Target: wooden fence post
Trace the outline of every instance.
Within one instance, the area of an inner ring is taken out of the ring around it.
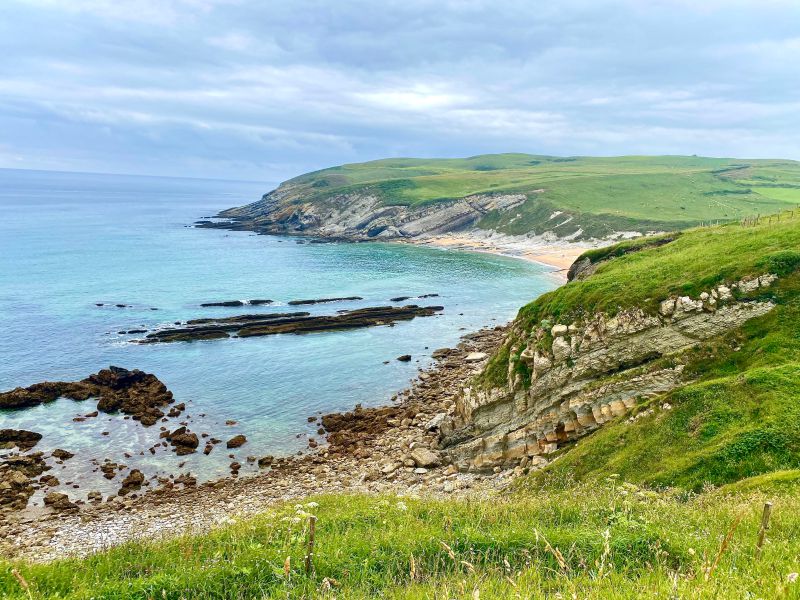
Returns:
[[[769,521],[773,504],[770,502],[766,502],[764,506],[760,528],[759,529],[756,550],[756,558],[760,558],[762,552],[762,548],[765,540],[767,530],[769,526]]]
[[[305,566],[306,574],[310,576],[313,571],[313,556],[315,541],[315,525],[317,517],[310,514],[309,519],[308,541],[307,548],[307,554],[305,558]]]

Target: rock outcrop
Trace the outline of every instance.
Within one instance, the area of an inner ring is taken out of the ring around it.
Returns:
[[[228,222],[201,221],[197,226],[245,230],[284,235],[308,235],[322,238],[356,240],[415,238],[469,229],[490,211],[506,211],[516,208],[527,200],[526,194],[482,194],[420,206],[387,205],[379,196],[368,192],[339,194],[322,201],[305,202],[296,198],[293,190],[282,186],[266,195],[259,201],[246,206],[223,211],[218,217],[229,219]]]
[[[232,335],[239,337],[252,337],[288,333],[304,333],[358,328],[387,325],[400,321],[413,319],[417,317],[432,316],[444,310],[444,306],[426,306],[408,305],[401,307],[374,307],[343,311],[338,314],[313,316],[308,313],[279,313],[264,315],[245,315],[216,319],[199,319],[188,321],[185,327],[169,327],[149,334],[139,343],[150,343],[205,340],[228,338]]]
[[[748,320],[765,314],[775,307],[769,300],[750,300],[746,295],[772,284],[777,277],[768,274],[713,288],[694,298],[686,296],[666,298],[655,315],[638,307],[626,309],[615,315],[597,314],[580,322],[534,327],[528,331],[518,322],[512,328],[508,340],[516,340],[509,353],[507,386],[500,388],[466,387],[457,400],[455,413],[441,424],[442,443],[448,457],[462,469],[484,469],[517,462],[526,457],[550,454],[565,444],[628,412],[642,400],[663,394],[685,383],[684,365],[680,364],[680,354],[699,343],[737,328]],[[657,360],[663,357],[675,357],[671,364]],[[529,382],[523,379],[520,371],[529,373]]]
[[[131,370],[112,366],[77,382],[44,382],[35,384],[26,388],[16,388],[7,392],[0,393],[0,408],[23,408],[53,401],[61,397],[81,401],[97,397],[97,410],[108,413],[119,411],[148,426],[153,424],[164,415],[162,408],[173,401],[173,395],[156,376],[137,370]]]

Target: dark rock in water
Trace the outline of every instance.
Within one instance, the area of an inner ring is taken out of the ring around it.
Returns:
[[[118,495],[123,496],[133,491],[139,490],[144,482],[144,475],[139,469],[133,469],[123,481],[120,490],[118,491]]]
[[[67,460],[74,457],[74,453],[61,449],[56,448],[51,454],[54,458],[61,460]]]
[[[407,300],[411,298],[410,296],[398,296],[400,297],[395,297],[390,299],[390,301],[395,302],[401,302]]]
[[[347,297],[327,298],[315,299],[297,300],[289,301],[288,304],[292,306],[299,305],[310,305],[314,304],[335,302],[344,301],[350,301],[361,300],[364,298],[356,296],[351,297]]]
[[[419,316],[431,316],[443,310],[443,306],[426,306],[408,305],[401,307],[388,306],[357,309],[330,315],[311,316],[307,313],[299,313],[260,315],[245,315],[216,319],[196,319],[187,322],[187,327],[177,328],[166,328],[149,334],[139,343],[148,343],[201,340],[229,337],[231,333],[239,337],[249,337],[288,333],[302,333],[360,328],[372,326],[391,325],[396,321],[409,320]]]
[[[15,446],[22,451],[26,451],[32,449],[42,439],[42,435],[36,432],[26,430],[4,429],[0,429],[0,449],[9,449]]]
[[[23,408],[53,401],[61,397],[82,401],[91,398],[98,398],[97,410],[104,412],[120,411],[147,426],[153,424],[165,414],[159,408],[173,402],[173,395],[156,376],[137,370],[130,370],[112,366],[77,382],[42,382],[26,388],[18,388],[0,394],[0,408]]]
[[[179,456],[188,455],[186,454],[194,453],[199,445],[199,438],[195,433],[189,432],[185,426],[182,426],[166,436],[166,438],[175,449],[176,454]]]
[[[213,449],[213,445],[209,443],[207,443],[204,448],[203,453],[204,455],[208,455]]]
[[[410,362],[412,358],[411,355],[405,354],[407,355],[403,355],[399,356],[395,359],[401,362]]]
[[[78,506],[70,501],[68,496],[66,494],[57,492],[49,492],[44,498],[44,504],[55,510],[64,511],[78,510]]]
[[[418,296],[418,298],[422,299],[426,298],[439,297],[439,294],[437,293],[429,293],[431,294],[426,294]]]
[[[228,448],[238,448],[242,446],[247,440],[246,436],[239,434],[227,441],[226,446]]]
[[[29,499],[35,491],[33,478],[38,477],[45,471],[51,469],[46,464],[40,451],[29,455],[13,455],[0,460],[0,513],[9,510],[23,510],[27,505]]]
[[[145,333],[148,331],[145,329],[133,329],[127,331],[127,334],[134,334]]]
[[[261,305],[269,304],[273,303],[273,300],[267,299],[251,299],[250,301],[249,299],[249,304],[254,306]]]
[[[52,475],[43,475],[39,480],[40,483],[48,487],[52,487],[56,486],[60,484],[58,478]]]
[[[121,304],[116,304],[115,306],[119,308],[125,308],[129,305]]]
[[[258,459],[257,463],[260,468],[264,468],[271,465],[274,461],[274,457],[270,455],[268,455]]]
[[[199,306],[204,307],[239,307],[244,306],[244,302],[237,300],[231,301],[225,301],[217,302],[203,303]]]
[[[95,303],[96,306],[100,307],[104,306],[104,303]]]
[[[180,403],[173,406],[168,413],[168,416],[172,418],[180,416],[181,412],[185,410],[185,403]]]

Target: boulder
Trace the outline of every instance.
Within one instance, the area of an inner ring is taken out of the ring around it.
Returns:
[[[488,354],[484,352],[470,352],[464,360],[469,363],[478,362],[482,361],[488,357]]]
[[[247,439],[245,435],[240,434],[235,436],[226,442],[226,448],[237,448],[241,447],[245,442],[246,444]]]
[[[414,462],[417,467],[426,468],[434,467],[441,464],[441,459],[438,453],[423,447],[416,447],[410,453],[410,457]]]
[[[123,481],[120,489],[117,495],[124,496],[132,491],[139,490],[144,482],[144,475],[139,469],[133,469]]]
[[[76,510],[78,509],[77,505],[71,502],[66,494],[57,492],[50,492],[44,496],[44,504],[52,509],[61,511],[72,510]]]
[[[42,439],[42,435],[36,432],[26,430],[6,429],[0,429],[0,448],[4,448],[8,449],[16,446],[19,450],[26,451],[31,449]]]

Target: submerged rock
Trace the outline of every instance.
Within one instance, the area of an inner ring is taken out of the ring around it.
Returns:
[[[289,333],[302,333],[360,328],[372,326],[389,325],[397,321],[414,319],[419,316],[432,316],[445,309],[441,306],[426,306],[409,305],[401,307],[373,307],[346,311],[333,315],[312,316],[308,313],[298,313],[259,315],[242,315],[217,319],[196,319],[187,322],[187,327],[177,328],[166,328],[149,334],[141,343],[149,343],[204,340],[227,338],[232,334],[241,337],[250,337]]]
[[[352,296],[350,297],[341,297],[329,298],[313,299],[297,300],[289,301],[288,305],[292,306],[301,305],[310,305],[314,304],[335,302],[344,301],[350,301],[363,300],[363,298],[358,296]]]
[[[19,450],[26,451],[32,449],[42,439],[42,435],[36,432],[24,430],[6,429],[0,429],[0,448],[8,449],[16,446]]]
[[[239,434],[227,441],[226,446],[228,448],[237,448],[241,447],[245,442],[246,444],[247,439],[245,435]]]

